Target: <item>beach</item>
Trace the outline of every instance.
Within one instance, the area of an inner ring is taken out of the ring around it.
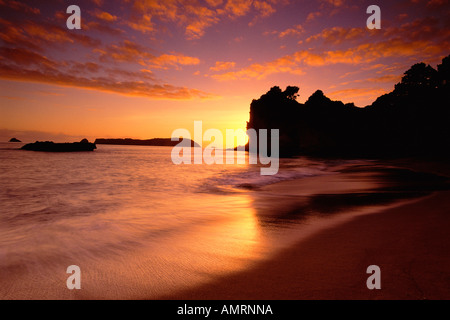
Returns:
[[[227,276],[190,290],[181,291],[175,294],[161,297],[163,299],[236,299],[265,300],[352,299],[411,299],[415,300],[430,299],[450,299],[450,202],[450,191],[437,191],[429,195],[404,201],[384,208],[372,209],[360,214],[349,216],[336,215],[321,225],[317,224],[313,230],[301,240],[277,254],[270,259],[244,271]],[[379,265],[381,272],[381,289],[369,290],[365,284],[370,274],[365,273],[370,265]],[[297,190],[302,188],[302,182],[289,181],[278,186],[271,186],[272,189],[296,190],[295,183],[299,184]]]
[[[171,148],[130,146],[99,146],[95,152],[76,155],[32,152],[13,149],[7,144],[0,152],[2,174],[0,198],[3,206],[0,216],[0,299],[12,300],[21,299],[153,299],[400,299],[449,299],[449,237],[448,166],[443,162],[421,163],[407,159],[398,163],[374,160],[313,159],[304,157],[281,159],[277,176],[261,176],[258,166],[231,166],[227,165],[175,166],[169,161]],[[381,290],[367,290],[367,267],[374,264],[381,268]],[[81,269],[81,290],[69,290],[66,284],[69,275],[66,270],[74,265]]]

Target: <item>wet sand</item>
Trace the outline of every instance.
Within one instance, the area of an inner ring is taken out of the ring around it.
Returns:
[[[408,200],[406,204],[395,207],[388,206],[384,209],[376,210],[369,214],[358,215],[341,223],[333,224],[314,233],[266,261],[244,271],[217,279],[205,285],[166,296],[160,299],[256,299],[260,300],[271,299],[277,300],[320,299],[450,299],[450,191],[437,191],[430,195],[414,200]],[[381,270],[381,290],[369,290],[365,284],[369,276],[366,272],[369,265],[378,265]],[[289,182],[280,188],[291,191],[296,182]],[[296,190],[302,190],[300,185]]]
[[[402,169],[390,164],[363,161],[356,165],[342,166],[329,174],[277,183],[245,191],[246,202],[226,207],[224,213],[242,208],[249,209],[227,228],[222,222],[186,232],[181,239],[183,245],[173,246],[173,236],[168,246],[175,248],[176,257],[168,255],[172,260],[162,268],[157,264],[166,260],[164,243],[159,242],[157,248],[137,250],[134,242],[128,255],[109,255],[99,248],[99,259],[88,255],[81,266],[83,270],[82,291],[69,291],[66,286],[67,274],[65,270],[78,256],[59,255],[44,257],[42,265],[34,262],[39,260],[32,256],[27,258],[32,264],[27,265],[21,260],[0,272],[1,299],[169,299],[194,300],[229,299],[249,300],[282,299],[290,300],[305,299],[450,299],[450,187],[446,171],[432,172],[445,175],[440,177],[418,171]],[[367,268],[370,264],[381,267],[381,290],[367,290]],[[211,255],[196,255],[194,242],[202,235]],[[208,238],[208,232],[215,234],[225,233],[217,243]],[[243,241],[240,232],[251,230],[249,241]],[[223,255],[215,253],[221,246],[226,248]],[[223,242],[229,238],[232,242],[224,246]]]

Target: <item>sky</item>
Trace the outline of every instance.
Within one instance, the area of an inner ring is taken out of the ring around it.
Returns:
[[[391,91],[407,69],[415,63],[424,62],[434,67],[450,52],[450,0],[353,1],[347,0],[141,0],[83,0],[12,1],[0,0],[0,142],[14,136],[25,141],[43,140],[72,141],[82,138],[131,138],[142,139],[170,137],[174,129],[185,128],[193,133],[195,121],[202,121],[204,131],[210,128],[224,129],[244,129],[249,118],[250,103],[273,87],[299,86],[299,101],[304,102],[318,88],[330,98],[363,107],[372,103],[378,96]],[[381,12],[381,29],[369,29],[365,23],[370,16],[366,11],[371,4],[379,5]],[[79,6],[81,13],[81,29],[69,30],[65,23],[72,13],[65,12],[70,4]]]

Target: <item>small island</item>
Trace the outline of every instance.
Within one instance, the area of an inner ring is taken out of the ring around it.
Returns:
[[[8,141],[11,142],[18,143],[23,142],[21,141],[16,138],[12,138]]]
[[[93,151],[96,147],[95,143],[91,143],[86,139],[84,139],[79,142],[69,143],[55,143],[51,141],[42,142],[38,141],[34,143],[26,144],[20,149],[25,150],[31,151],[54,152],[78,152]]]
[[[173,147],[180,143],[177,141],[173,141],[169,138],[157,138],[144,140],[125,138],[127,139],[96,139],[94,144],[111,145],[129,145],[152,146],[164,146]],[[191,147],[201,147],[194,141],[190,139]]]

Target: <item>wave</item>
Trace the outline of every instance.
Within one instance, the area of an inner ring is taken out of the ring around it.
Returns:
[[[324,175],[332,173],[331,169],[334,165],[325,162],[315,161],[307,161],[303,159],[293,159],[280,164],[279,172],[275,175],[261,175],[259,166],[249,167],[235,172],[225,171],[215,176],[205,179],[199,187],[197,191],[201,192],[224,193],[235,192],[241,192],[245,190],[256,190],[264,186],[284,181],[299,179],[308,177]]]

